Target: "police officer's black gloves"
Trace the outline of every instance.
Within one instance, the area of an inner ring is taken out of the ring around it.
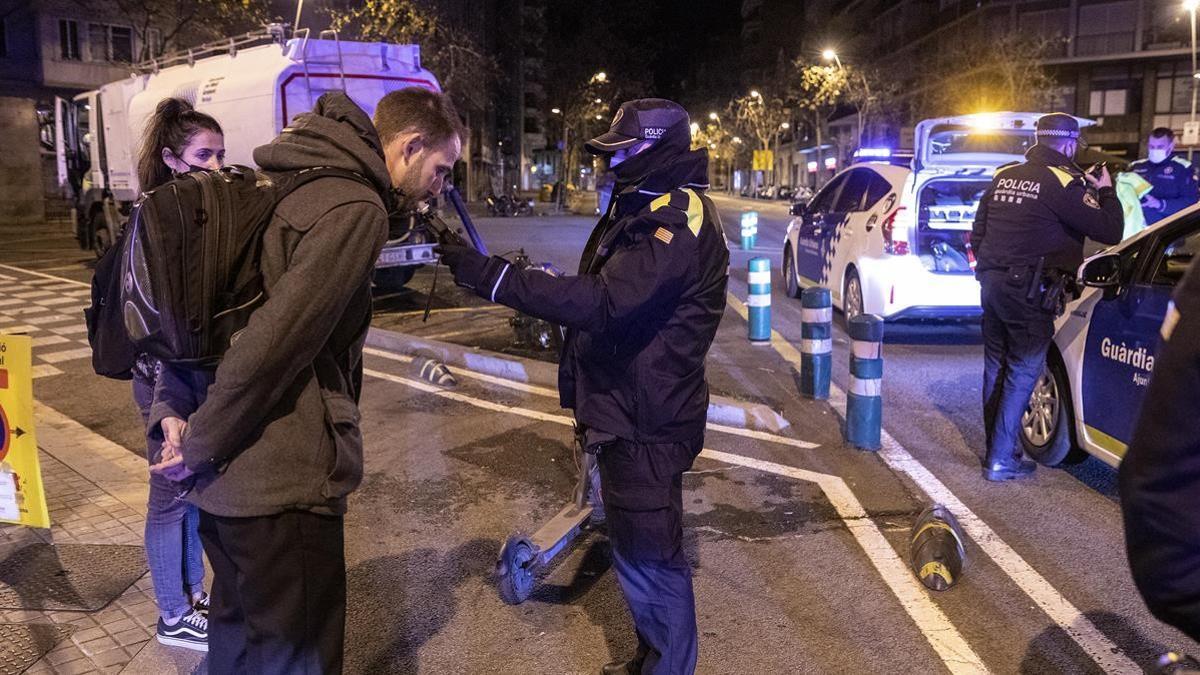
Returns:
[[[449,267],[457,285],[472,290],[485,299],[495,301],[495,294],[500,281],[509,263],[501,258],[484,256],[472,247],[443,243],[433,249],[440,256],[441,262]]]

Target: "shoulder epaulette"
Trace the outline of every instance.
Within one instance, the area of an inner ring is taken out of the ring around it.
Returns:
[[[1178,156],[1173,156],[1172,159],[1175,162],[1189,169],[1192,165],[1192,163],[1186,159]]]
[[[670,192],[657,198],[650,203],[650,209],[652,213],[666,207],[676,209],[685,215],[687,229],[691,231],[694,236],[698,236],[703,223],[703,204],[696,191],[686,188],[681,188]]]

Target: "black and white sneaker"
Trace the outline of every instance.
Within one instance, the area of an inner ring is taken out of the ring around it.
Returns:
[[[193,608],[207,617],[209,613],[211,603],[209,594],[203,593],[200,599],[193,603]]]
[[[161,644],[181,647],[198,651],[208,652],[207,616],[194,609],[173,625],[167,625],[160,616],[157,625],[156,638]]]

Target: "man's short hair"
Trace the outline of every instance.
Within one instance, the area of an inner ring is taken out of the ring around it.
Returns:
[[[466,131],[449,96],[418,87],[410,87],[388,93],[379,102],[374,113],[374,122],[382,144],[386,147],[397,135],[414,131],[420,134],[433,146],[441,146],[457,136],[461,143]]]
[[[1171,141],[1174,141],[1175,135],[1173,130],[1168,127],[1158,127],[1151,130],[1150,137],[1158,139],[1165,138]]]

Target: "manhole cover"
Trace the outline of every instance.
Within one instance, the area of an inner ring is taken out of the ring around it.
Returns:
[[[0,675],[17,675],[22,673],[39,660],[60,642],[71,634],[73,627],[66,625],[58,625],[33,623],[31,624],[0,624]]]
[[[19,549],[0,562],[0,609],[93,611],[100,609],[119,596],[147,571],[144,549],[140,546],[63,544],[57,545],[38,543]]]

